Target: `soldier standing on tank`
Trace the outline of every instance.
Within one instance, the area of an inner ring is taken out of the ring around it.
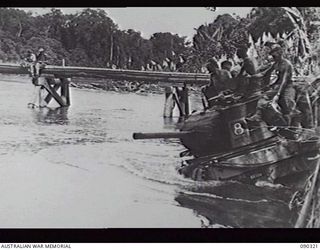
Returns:
[[[270,53],[274,60],[274,63],[271,68],[266,72],[270,73],[270,71],[276,71],[277,75],[277,80],[271,85],[272,89],[258,101],[256,112],[253,116],[247,118],[247,121],[261,121],[262,111],[270,102],[272,99],[272,103],[277,104],[281,107],[281,111],[285,120],[289,126],[291,122],[291,116],[295,108],[295,100],[296,92],[293,86],[292,78],[293,72],[293,68],[292,64],[288,60],[283,57],[283,50],[281,46],[277,44],[272,46]],[[260,73],[255,76],[262,76],[266,73]]]
[[[220,95],[223,96],[222,91],[225,91],[227,88],[225,84],[227,80],[232,78],[232,77],[229,71],[220,69],[218,64],[216,60],[212,58],[208,60],[208,62],[206,66],[210,74],[210,84],[202,88],[202,95],[203,93],[202,101],[205,109],[211,106],[209,101],[212,97],[216,97]],[[204,104],[207,102],[208,105]]]
[[[242,61],[242,65],[239,74],[236,75],[237,81],[237,86],[236,90],[237,94],[244,95],[245,95],[249,92],[250,88],[250,79],[247,77],[253,75],[257,73],[257,65],[256,61],[248,56],[248,51],[247,47],[243,46],[237,49],[237,55]]]

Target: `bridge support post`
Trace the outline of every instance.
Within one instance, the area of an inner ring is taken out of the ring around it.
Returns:
[[[165,87],[165,100],[163,116],[165,118],[171,118],[173,114],[174,106],[175,108],[175,103],[174,92],[172,87]]]
[[[188,88],[186,84],[181,88],[177,87],[171,88],[173,87],[166,87],[165,90],[165,100],[164,115],[162,115],[166,118],[168,118],[172,117],[174,107],[177,105],[179,112],[180,117],[188,116],[189,114],[189,103]]]
[[[44,77],[46,78],[40,77],[37,81],[40,87],[39,94],[39,107],[47,106],[53,98],[60,106],[61,107],[66,107],[70,106],[70,91],[69,87],[70,79],[68,78]],[[47,94],[43,99],[41,93],[41,92],[44,88],[47,92]],[[60,87],[60,93],[59,95],[58,91]],[[41,104],[44,103],[44,105]]]
[[[183,88],[175,87],[175,100],[179,109],[180,117],[188,116],[189,114],[189,103],[188,88],[186,84],[182,87]]]
[[[70,106],[71,105],[70,98],[70,93],[69,84],[71,81],[71,79],[69,78],[60,78],[61,82],[61,96],[62,98],[65,102],[66,106]]]
[[[181,93],[180,91],[181,95],[181,100],[180,102],[184,104],[184,115],[187,116],[188,116],[190,111],[189,110],[189,92],[186,82],[183,87]]]

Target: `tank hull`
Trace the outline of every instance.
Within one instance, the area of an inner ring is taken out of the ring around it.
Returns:
[[[299,129],[290,127],[290,121],[282,121],[280,124],[276,118],[280,116],[278,110],[269,105],[262,112],[262,120],[255,122],[247,118],[256,112],[257,103],[261,98],[261,94],[254,94],[249,97],[239,101],[230,105],[224,105],[220,104],[212,107],[204,112],[191,115],[180,127],[180,131],[190,132],[190,136],[181,138],[181,142],[188,150],[189,154],[183,154],[193,156],[193,159],[184,161],[179,171],[186,177],[196,180],[235,180],[243,182],[255,182],[259,180],[266,180],[274,182],[289,176],[312,170],[314,164],[312,158],[319,153],[319,139],[314,129]],[[304,138],[302,141],[298,139],[299,136]],[[320,104],[316,103],[313,109]]]
[[[319,141],[303,142],[292,141],[274,137],[267,140],[259,142],[253,145],[228,152],[216,154],[204,157],[201,157],[184,162],[179,172],[186,177],[199,181],[218,180],[222,181],[233,180],[248,183],[253,183],[259,181],[268,181],[275,182],[283,180],[291,175],[311,171],[314,169],[317,155],[319,150]]]

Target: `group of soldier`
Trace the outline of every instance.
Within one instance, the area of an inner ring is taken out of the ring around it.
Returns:
[[[207,65],[207,68],[210,74],[210,83],[203,91],[206,97],[219,96],[228,88],[225,83],[232,78],[242,79],[244,78],[252,80],[265,77],[268,79],[267,90],[261,93],[259,100],[257,103],[256,112],[245,118],[248,123],[253,123],[263,121],[263,112],[268,106],[274,108],[275,112],[281,113],[280,118],[281,122],[278,124],[288,126],[297,127],[301,125],[305,127],[310,127],[311,125],[309,121],[307,124],[304,118],[304,122],[302,116],[310,113],[309,107],[305,108],[306,105],[299,105],[296,103],[298,94],[299,94],[293,83],[293,73],[294,71],[292,63],[284,57],[284,51],[281,45],[275,43],[268,46],[270,57],[272,55],[273,63],[268,65],[264,70],[258,70],[254,59],[249,57],[247,51],[247,47],[242,47],[237,50],[237,56],[243,61],[239,72],[232,71],[232,64],[229,60],[221,63],[221,70],[218,64],[214,59],[210,59]],[[276,79],[272,84],[270,81],[270,77],[272,73],[275,73]],[[238,84],[243,84],[239,79]],[[299,111],[299,106],[301,107]]]
[[[36,54],[34,53],[30,50],[27,51],[27,55],[24,61],[25,61],[26,66],[28,69],[30,75],[33,79],[37,79],[40,76],[41,70],[45,65],[47,61],[47,56],[43,48],[40,48]]]

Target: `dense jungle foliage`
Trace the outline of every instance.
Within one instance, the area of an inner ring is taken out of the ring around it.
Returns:
[[[64,58],[66,65],[79,66],[102,67],[144,70],[165,70],[193,72],[200,72],[207,60],[212,57],[221,58],[233,58],[238,45],[250,46],[250,36],[254,44],[266,34],[270,34],[275,37],[280,34],[288,34],[293,31],[305,29],[306,36],[310,40],[313,54],[309,56],[318,57],[319,51],[318,45],[319,41],[319,7],[295,8],[303,21],[303,25],[297,21],[295,15],[290,17],[286,11],[279,7],[260,7],[252,9],[246,18],[241,18],[233,14],[226,14],[218,16],[210,23],[196,28],[196,32],[191,42],[185,37],[169,33],[155,33],[148,39],[142,37],[140,32],[132,29],[126,30],[120,30],[117,25],[104,10],[85,9],[75,14],[64,14],[61,10],[53,8],[49,13],[42,15],[34,15],[30,12],[12,8],[0,8],[0,61],[5,62],[20,62],[25,56],[28,49],[36,52],[40,47],[44,48],[52,64],[61,65]],[[298,47],[297,52],[302,45],[300,32],[300,36],[293,45]]]

